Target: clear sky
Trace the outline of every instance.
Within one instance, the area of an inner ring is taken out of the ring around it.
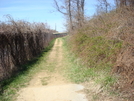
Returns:
[[[21,20],[25,20],[31,22],[45,22],[43,23],[47,22],[50,26],[51,28],[55,29],[55,24],[57,29],[60,33],[61,32],[65,30],[64,26],[65,20],[63,15],[56,11],[54,7],[53,8],[54,4],[53,0],[0,0],[0,21],[5,21],[6,18],[3,16],[8,14],[11,15],[14,19],[19,20],[19,19]],[[95,13],[96,5],[95,7],[96,3],[96,0],[85,0],[86,2],[86,13],[91,16],[92,15]]]

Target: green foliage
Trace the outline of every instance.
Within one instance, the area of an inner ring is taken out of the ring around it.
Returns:
[[[122,42],[116,42],[113,40],[108,40],[103,37],[99,36],[95,37],[90,37],[85,34],[80,35],[79,33],[75,39],[74,40],[74,44],[73,42],[74,46],[76,43],[76,50],[75,50],[79,55],[80,57],[84,58],[85,61],[89,63],[87,64],[91,67],[95,67],[97,66],[96,63],[100,64],[98,65],[102,64],[102,60],[103,62],[108,60],[111,59],[112,55],[116,54],[117,50],[119,50],[122,46]]]
[[[69,47],[66,46],[68,46],[67,41],[67,37],[63,38],[62,38],[64,43],[63,45],[65,52],[64,54],[66,58],[65,61],[66,65],[65,63],[66,71],[67,78],[71,80],[72,82],[79,83],[86,81],[87,81],[92,78],[98,75],[99,74],[95,73],[94,68],[87,68],[82,66],[84,65],[81,65],[81,60],[76,58],[75,54],[69,53],[72,51],[67,51]]]
[[[70,46],[68,47],[66,47],[67,41],[68,40],[64,38],[64,48],[65,50],[72,49],[72,51],[75,53],[73,54],[69,52],[66,53],[66,58],[67,56],[66,62],[69,69],[67,69],[68,75],[67,77],[73,81],[74,82],[79,83],[81,82],[93,80],[102,85],[103,87],[108,88],[113,85],[116,81],[116,80],[115,76],[110,74],[113,64],[113,60],[117,57],[114,57],[120,49],[122,46],[122,42],[117,41],[113,40],[109,40],[101,36],[91,37],[90,38],[87,34],[81,33],[79,33],[73,36],[71,44],[67,44]],[[71,49],[70,47],[71,45]]]

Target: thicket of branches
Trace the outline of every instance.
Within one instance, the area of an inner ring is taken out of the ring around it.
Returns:
[[[26,21],[20,20],[16,21],[12,18],[9,15],[8,18],[8,22],[0,22],[0,81],[6,78],[10,77],[10,76],[13,72],[14,71],[20,69],[16,66],[26,63],[26,61],[30,60],[34,57],[38,55],[42,52],[44,48],[48,46],[49,42],[53,39],[57,37],[59,37],[62,35],[55,35],[53,34],[54,30],[51,30],[47,24],[39,23],[30,23]]]
[[[115,0],[116,4],[117,7],[121,7],[125,6],[134,7],[134,0]]]

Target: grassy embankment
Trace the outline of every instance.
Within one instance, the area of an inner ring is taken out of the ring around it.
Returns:
[[[134,96],[133,92],[134,86],[134,69],[133,71],[134,63],[134,54],[133,56],[134,50],[134,29],[134,15],[133,8],[129,7],[125,7],[121,8],[117,8],[116,10],[113,10],[108,13],[102,13],[98,15],[93,16],[91,19],[87,19],[82,27],[77,29],[77,28],[71,34],[70,32],[71,36],[68,41],[69,43],[70,49],[78,59],[77,60],[70,57],[70,60],[75,62],[78,66],[82,64],[82,67],[76,68],[75,64],[71,69],[70,67],[70,71],[74,72],[72,77],[71,78],[75,81],[77,82],[89,80],[89,78],[94,80],[98,83],[102,84],[104,88],[111,88],[116,90],[120,92],[120,96],[131,101],[134,101]]]
[[[45,48],[42,54],[41,54],[37,57],[27,63],[27,64],[20,66],[22,69],[22,71],[21,71],[16,75],[7,80],[4,81],[0,83],[3,87],[3,91],[0,96],[0,101],[14,101],[16,96],[15,96],[18,90],[19,92],[20,88],[26,87],[29,83],[29,82],[32,78],[33,75],[44,69],[45,69],[49,68],[47,66],[46,68],[44,64],[46,63],[48,54],[49,54],[49,50],[53,47],[55,40],[55,39],[51,41],[48,47]]]
[[[134,79],[133,80],[134,75],[133,66],[134,62],[133,55],[134,33],[133,29],[134,29],[134,17],[133,9],[128,7],[124,7],[126,8],[119,8],[115,10],[110,11],[109,13],[102,13],[98,15],[93,16],[91,19],[87,19],[82,27],[73,31],[73,32],[68,40],[69,44],[68,45],[70,50],[72,51],[70,56],[68,56],[70,62],[74,62],[74,65],[71,66],[70,71],[73,73],[70,73],[70,77],[73,81],[78,82],[93,80],[97,83],[101,84],[104,89],[110,90],[111,87],[113,91],[108,91],[111,93],[115,91],[119,91],[121,95],[120,96],[126,99],[132,100],[133,101],[133,97]],[[75,58],[77,57],[78,59]]]
[[[70,43],[72,44],[68,44],[68,37],[63,38],[64,44],[63,46],[66,51],[65,50],[66,60],[66,66],[65,66],[67,69],[67,77],[72,81],[76,83],[80,83],[93,80],[97,84],[101,84],[102,87],[106,90],[110,90],[110,86],[111,88],[116,82],[118,78],[114,75],[111,73],[112,69],[113,63],[115,60],[114,56],[122,46],[122,43],[120,42],[116,42],[112,40],[108,40],[100,36],[98,37],[90,37],[86,35],[81,33],[77,33],[75,37],[73,38],[73,42]],[[115,92],[111,91],[109,92],[112,94]],[[68,52],[67,50],[72,50]],[[74,47],[75,45],[75,49]],[[74,52],[71,52],[72,51]]]

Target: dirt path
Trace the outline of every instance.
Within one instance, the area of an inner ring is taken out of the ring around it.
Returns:
[[[56,39],[54,46],[48,57],[47,63],[46,63],[45,67],[47,67],[47,70],[42,70],[40,73],[36,74],[30,82],[28,87],[22,89],[18,92],[19,96],[18,95],[17,101],[89,101],[86,99],[86,95],[83,92],[84,86],[78,84],[74,84],[68,81],[64,78],[64,71],[63,58],[64,58],[62,46],[62,42],[60,39]]]

